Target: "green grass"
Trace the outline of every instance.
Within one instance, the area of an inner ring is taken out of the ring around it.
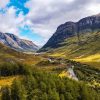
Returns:
[[[88,84],[81,82],[72,80],[64,77],[65,78],[60,78],[60,77],[53,73],[47,73],[40,70],[34,69],[35,70],[30,70],[32,71],[31,74],[30,74],[26,76],[22,78],[24,79],[19,80],[15,80],[9,89],[9,87],[2,88],[2,100],[17,100],[18,97],[19,99],[20,100],[99,100],[100,98],[99,91],[94,88],[90,87]],[[12,99],[7,99],[10,98]]]
[[[36,63],[42,59],[42,57],[38,56],[33,55],[35,54],[27,54],[20,52],[14,50],[0,43],[0,63],[9,62],[19,62],[27,64],[32,65]]]
[[[11,86],[13,81],[13,80],[18,79],[19,79],[20,76],[10,76],[6,77],[0,77],[0,88],[4,86]]]
[[[71,37],[67,39],[62,43],[61,44],[65,45],[63,46],[55,49],[51,49],[46,53],[50,56],[57,57],[61,57],[69,59],[75,59],[73,60],[77,59],[82,58],[86,59],[85,58],[92,55],[99,54],[100,54],[100,32],[92,32],[94,33],[89,33],[81,34],[80,37],[81,41],[82,41],[80,45],[78,42],[77,36]],[[99,68],[100,63],[93,60],[92,62],[84,62],[87,63],[91,65],[93,64],[94,67],[95,65]],[[97,56],[98,58],[99,60],[100,58],[100,57],[98,57],[98,55]],[[83,62],[81,59],[80,62]]]

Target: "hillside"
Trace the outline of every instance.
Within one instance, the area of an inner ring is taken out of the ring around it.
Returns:
[[[37,56],[36,56],[33,54],[27,54],[20,52],[17,51],[12,49],[7,46],[4,45],[0,43],[0,63],[9,62],[9,63],[18,62],[29,64],[33,64],[38,62],[39,60],[40,62],[41,57]]]
[[[72,21],[66,22],[66,23],[59,26],[56,31],[53,35],[43,47],[39,50],[40,52],[44,51],[48,51],[53,48],[53,49],[58,48],[62,46],[64,45],[62,43],[66,40],[64,39],[68,39],[72,37],[77,36],[78,40],[77,41],[78,43],[81,42],[80,37],[81,34],[85,35],[83,34],[88,33],[92,33],[96,31],[98,32],[100,29],[100,15],[93,15],[95,16],[90,16],[82,19],[77,22],[70,22]]]
[[[98,54],[100,52],[89,48],[93,47],[93,43],[97,46],[96,48],[100,47],[95,40],[100,40],[99,38],[100,34],[99,32],[94,32],[92,33],[88,33],[80,35],[82,47],[77,41],[77,36],[74,36],[69,38],[63,42],[62,41],[63,47],[57,48],[42,55],[34,54],[27,54],[20,52],[18,52],[2,44],[0,44],[0,72],[1,70],[0,77],[0,96],[1,100],[5,99],[6,100],[14,100],[18,97],[19,98],[28,100],[31,99],[37,99],[41,100],[42,97],[44,100],[47,98],[51,100],[60,100],[60,98],[64,98],[64,100],[70,100],[72,99],[81,100],[81,98],[89,100],[93,97],[94,100],[99,100],[100,89],[100,82],[99,78],[100,74],[99,75],[100,70],[91,67],[87,65],[66,59],[64,58],[73,58],[77,57],[78,60],[79,56],[79,55],[83,54],[83,52],[89,53],[83,56],[86,57],[90,55],[94,52]],[[78,49],[80,48],[86,48],[87,51],[84,52],[84,49]],[[86,44],[90,44],[90,47],[87,47]],[[75,51],[73,50],[76,49],[80,51]],[[50,56],[52,56],[55,58],[50,58]],[[89,35],[90,39],[87,39]],[[66,47],[67,49],[69,51],[66,51]],[[7,99],[7,98],[11,98],[12,99]],[[73,55],[72,51],[74,51]],[[14,63],[17,62],[18,64]],[[11,93],[11,95],[8,94]]]
[[[44,52],[46,51],[48,55],[53,56],[60,57],[64,57],[70,59],[71,59],[85,63],[98,67],[99,67],[100,61],[99,63],[100,57],[100,44],[99,46],[100,40],[100,15],[93,15],[95,16],[90,16],[82,19],[75,23],[76,22],[67,22],[64,24],[60,25],[57,29],[57,30],[44,46],[38,51],[40,52]],[[93,57],[93,59],[91,58],[92,60],[85,60],[85,58],[88,58],[90,59],[90,56]],[[97,54],[97,57],[94,57],[92,56],[96,56]],[[83,62],[83,59],[81,58],[84,58],[84,60]]]
[[[4,33],[0,32],[0,43],[3,43],[5,45],[9,46],[9,47],[18,51],[27,52],[33,52],[38,50],[38,46],[35,45],[32,41],[21,39],[17,36],[13,34],[8,33]]]
[[[100,93],[94,89],[92,88],[88,85],[87,84],[68,79],[69,78],[59,78],[57,75],[39,71],[37,70],[33,70],[32,75],[28,75],[22,79],[18,80],[16,79],[11,86],[11,88],[8,87],[2,88],[3,92],[2,93],[2,97],[1,95],[2,100],[14,100],[18,98],[20,99],[18,100],[33,100],[31,99],[40,100],[92,100],[99,100],[100,98]],[[10,98],[12,99],[7,99]]]

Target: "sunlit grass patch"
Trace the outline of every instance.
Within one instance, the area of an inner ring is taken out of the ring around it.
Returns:
[[[14,79],[18,79],[20,77],[18,76],[12,76],[8,77],[0,77],[0,87],[5,86],[10,86],[12,83]]]
[[[80,58],[78,58],[72,59],[79,62],[88,64],[96,67],[100,68],[100,54],[93,54],[95,55],[91,55],[86,57]]]

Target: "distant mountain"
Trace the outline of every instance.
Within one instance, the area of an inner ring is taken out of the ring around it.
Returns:
[[[61,44],[66,40],[64,39],[67,39],[71,37],[77,36],[78,38],[79,43],[80,41],[80,35],[83,34],[90,32],[90,33],[96,31],[100,30],[100,14],[97,15],[91,16],[90,16],[82,19],[77,22],[70,22],[72,21],[66,22],[66,23],[59,26],[56,31],[53,35],[43,47],[39,50],[40,52],[49,51],[51,49],[58,48],[64,45]]]
[[[5,63],[19,63],[17,62],[26,64],[31,65],[32,65],[40,61],[41,61],[42,57],[36,56],[35,56],[34,52],[33,54],[29,54],[21,52],[19,52],[1,43],[0,44],[0,64]]]
[[[26,52],[33,52],[38,50],[38,46],[35,45],[32,41],[21,39],[15,35],[13,34],[8,33],[4,33],[0,32],[0,42],[7,46],[9,46],[9,47],[19,51]]]

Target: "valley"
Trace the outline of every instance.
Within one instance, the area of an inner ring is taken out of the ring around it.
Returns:
[[[80,61],[79,62],[88,64],[92,66],[94,66],[98,68],[100,68],[99,66],[100,52],[99,50],[100,46],[99,44],[100,40],[100,32],[95,32],[91,33],[92,32],[88,33],[87,33],[80,35],[80,38],[82,42],[83,43],[79,45],[78,42],[78,40],[76,36],[71,37],[65,40],[63,40],[65,41],[60,44],[64,45],[54,49],[51,48],[51,50],[47,52],[47,54],[53,57],[61,57],[74,60],[76,61]]]
[[[5,33],[0,33],[1,35],[0,40],[1,38],[0,46],[0,100],[100,100],[100,44],[99,46],[100,40],[100,22],[99,20],[100,16],[94,15],[96,16],[92,16],[88,17],[82,19],[77,22],[67,22],[64,24],[60,25],[57,29],[57,30],[44,46],[40,49],[38,51],[38,47],[36,45],[29,41],[20,39],[14,35],[13,34]],[[8,45],[10,41],[11,43],[12,44]],[[2,41],[6,41],[4,42],[2,44]],[[21,47],[23,49],[18,49]],[[7,38],[2,38],[3,37],[1,36],[5,37]],[[35,49],[34,51],[34,47],[35,45]]]

